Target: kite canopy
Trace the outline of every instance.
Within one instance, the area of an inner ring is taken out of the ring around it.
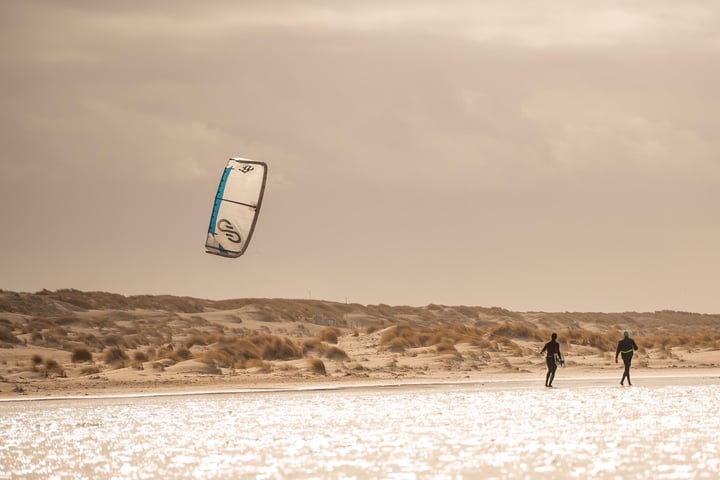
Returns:
[[[231,158],[224,169],[216,195],[212,212],[205,246],[207,253],[233,258],[241,256],[247,248],[253,233],[263,196],[267,174],[267,167],[266,163],[240,158]]]

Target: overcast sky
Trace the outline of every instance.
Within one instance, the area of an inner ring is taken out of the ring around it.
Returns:
[[[368,304],[497,306],[520,311],[648,311],[669,309],[720,314],[720,3],[713,0],[593,1],[333,1],[119,2],[7,0],[0,3],[0,219],[0,288],[17,291],[66,288],[133,294],[175,294],[215,299],[253,297],[309,298]],[[229,260],[203,252],[214,195],[224,164],[234,155],[268,162],[269,180],[254,237],[244,257]]]

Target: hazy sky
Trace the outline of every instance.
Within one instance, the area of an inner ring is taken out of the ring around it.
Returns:
[[[251,297],[309,298],[363,303],[474,305],[549,311],[647,311],[667,309],[720,313],[720,3],[713,0],[593,1],[334,1],[119,2],[7,0],[0,3],[0,219],[0,288],[19,291],[66,288],[133,294],[174,294],[217,299]],[[213,199],[223,166],[232,155],[268,162],[269,184],[253,240],[243,258],[227,260],[203,252]]]

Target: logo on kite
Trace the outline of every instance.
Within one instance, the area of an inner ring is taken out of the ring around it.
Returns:
[[[211,215],[205,247],[207,253],[233,258],[241,256],[247,248],[253,233],[262,201],[267,175],[267,167],[266,163],[240,158],[231,158],[224,169],[215,198]]]
[[[218,225],[217,229],[221,232],[223,232],[228,241],[235,243],[241,243],[242,241],[240,234],[235,230],[235,228],[229,220],[225,219],[218,220]]]

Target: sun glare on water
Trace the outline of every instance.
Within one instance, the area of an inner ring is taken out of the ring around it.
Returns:
[[[386,478],[403,479],[426,478],[642,478],[653,479],[716,478],[720,473],[717,433],[720,429],[720,415],[716,415],[720,385],[613,388],[603,387],[541,388],[491,388],[481,384],[317,391],[266,392],[196,396],[0,402],[0,478]]]

